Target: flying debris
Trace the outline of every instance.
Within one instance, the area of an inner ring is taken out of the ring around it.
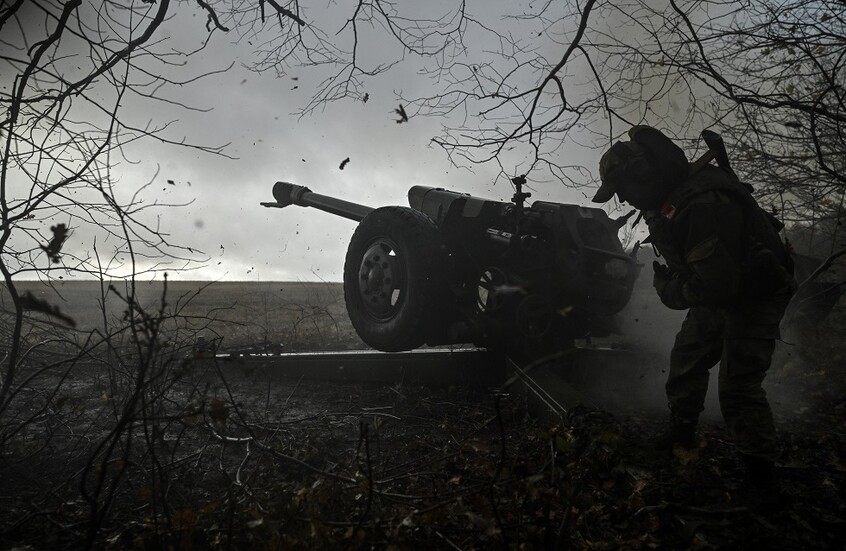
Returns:
[[[341,162],[339,168],[340,170],[344,170],[345,166],[350,162],[350,158],[348,157]]]
[[[47,302],[36,297],[29,291],[20,296],[20,302],[21,306],[24,310],[40,312],[61,320],[70,327],[75,327],[76,323],[74,319],[62,313],[58,307],[52,305]]]
[[[398,110],[397,108],[394,112],[400,116],[400,118],[396,120],[397,124],[400,124],[408,121],[409,120],[406,112],[402,104],[399,104]]]
[[[53,233],[53,236],[47,246],[41,245],[41,249],[45,251],[52,261],[54,263],[60,263],[60,253],[64,242],[69,235],[69,232],[66,225],[62,223],[63,224],[58,224],[50,228]]]

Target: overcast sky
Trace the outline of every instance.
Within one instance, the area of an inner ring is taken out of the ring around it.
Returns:
[[[244,65],[253,59],[254,46],[245,40],[234,46],[235,32],[226,35],[219,33],[177,73],[184,78],[233,65],[231,69],[191,84],[167,95],[208,111],[200,113],[165,104],[124,102],[123,119],[137,126],[176,120],[166,134],[169,138],[210,145],[229,143],[224,153],[232,158],[219,157],[184,148],[147,141],[125,149],[131,163],[115,159],[113,170],[124,190],[132,190],[156,177],[146,197],[190,205],[160,211],[157,225],[174,241],[203,252],[209,259],[201,269],[170,276],[177,279],[273,281],[278,280],[342,280],[344,254],[356,223],[314,210],[291,207],[283,210],[262,208],[258,203],[272,200],[271,187],[280,180],[307,186],[313,191],[372,206],[407,205],[406,191],[413,185],[437,186],[504,201],[514,192],[506,180],[494,183],[500,168],[493,163],[464,170],[451,165],[443,151],[429,143],[447,121],[442,118],[414,116],[405,124],[397,124],[398,93],[414,97],[432,83],[416,74],[421,63],[411,56],[380,78],[367,82],[368,102],[348,100],[329,104],[314,114],[299,118],[293,114],[307,103],[326,74],[318,69],[291,70],[283,77],[252,72]],[[194,4],[180,4],[176,17],[162,26],[163,45],[185,49],[199,46],[207,37],[204,13]],[[588,204],[586,194],[551,183],[535,190],[532,198]],[[508,2],[479,2],[475,15],[488,17],[491,24],[499,24]],[[474,42],[471,34],[467,39],[479,56],[489,45]],[[594,167],[596,151],[583,159],[570,160]],[[557,58],[557,46],[541,40],[540,45]],[[370,41],[365,51],[378,52],[381,43]],[[351,159],[342,171],[338,167],[345,158]]]

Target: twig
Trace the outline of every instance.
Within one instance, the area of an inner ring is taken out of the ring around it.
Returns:
[[[500,515],[499,514],[496,502],[495,487],[504,466],[506,457],[506,441],[504,425],[502,418],[500,406],[500,400],[503,394],[498,392],[494,394],[494,404],[500,436],[500,460],[495,474],[490,483],[489,492],[489,496],[497,526],[499,528],[503,543],[506,549],[509,549],[509,544]]]
[[[369,416],[378,417],[382,417],[389,418],[395,420],[401,421],[402,419],[400,417],[390,414],[386,413],[374,412],[362,412]]]
[[[557,550],[562,548],[564,536],[569,520],[572,507],[570,507],[570,503],[574,497],[578,494],[581,489],[582,482],[581,480],[577,480],[569,493],[567,501],[562,504],[564,513],[556,534],[555,543],[553,549]]]
[[[799,288],[807,284],[817,278],[822,273],[832,266],[835,260],[846,253],[846,246],[830,255],[803,281],[799,284]]]
[[[653,505],[644,506],[639,509],[633,514],[633,518],[636,518],[641,515],[645,513],[650,513],[656,511],[661,511],[672,507],[676,507],[678,504],[661,501],[659,504]]]
[[[294,457],[282,453],[267,446],[256,440],[253,445],[275,457],[284,461],[293,463],[313,473],[335,480],[351,484],[355,484],[356,480],[353,478],[343,476],[322,470]]]
[[[250,443],[249,439],[246,444],[246,451],[244,456],[242,460],[236,469],[235,474],[235,483],[239,486],[245,486],[241,481],[241,472],[244,467],[251,456]]]
[[[197,0],[197,3],[204,9],[208,12],[209,21],[214,23],[215,27],[225,32],[229,32],[229,28],[221,24],[217,14],[212,7],[202,0]],[[208,30],[208,24],[207,27]]]
[[[219,434],[206,420],[205,424],[206,426],[214,437],[221,441],[229,443],[248,443],[254,440],[254,436],[242,437],[232,437],[226,436]]]
[[[363,420],[360,424],[360,436],[357,455],[363,441],[365,449],[366,468],[368,493],[365,508],[356,525],[353,531],[353,535],[356,534],[369,514],[373,497],[373,485],[372,468],[370,456],[368,428],[370,426]]]
[[[279,14],[287,17],[294,20],[298,25],[302,26],[306,25],[305,21],[295,14],[289,10],[281,6],[274,0],[266,0]]]
[[[435,534],[441,538],[452,548],[458,551],[463,551],[461,547],[458,546],[447,537],[443,535],[440,531],[436,530],[435,529]]]
[[[282,410],[283,409],[287,408],[289,402],[292,397],[299,387],[303,378],[303,375],[301,375],[296,384],[289,394],[282,406]]]

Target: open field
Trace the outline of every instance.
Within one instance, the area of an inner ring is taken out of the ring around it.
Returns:
[[[263,350],[286,351],[355,349],[364,347],[352,328],[345,309],[341,283],[300,282],[168,282],[164,302],[165,312],[184,317],[186,322],[199,329],[198,336],[219,340],[221,350]],[[112,282],[117,294],[98,282],[56,282],[51,286],[38,282],[22,282],[18,284],[21,295],[30,292],[35,297],[57,307],[76,323],[75,330],[81,333],[104,327],[104,316],[109,325],[119,322],[127,305],[121,297],[129,296],[130,290],[125,282]],[[162,281],[135,283],[136,300],[141,307],[151,312],[161,309],[165,287]],[[6,288],[1,286],[0,307],[7,309],[10,300]],[[32,318],[49,319],[45,314],[32,313]]]

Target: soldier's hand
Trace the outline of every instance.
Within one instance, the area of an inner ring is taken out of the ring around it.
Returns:
[[[653,286],[662,302],[665,302],[665,294],[671,281],[673,278],[673,274],[669,267],[660,263],[657,261],[653,261]]]
[[[674,309],[686,309],[689,305],[684,304],[682,293],[682,280],[678,277],[678,273],[671,270],[668,266],[660,264],[658,261],[653,261],[653,269],[654,273],[653,280],[653,285],[661,301],[668,307]]]
[[[656,260],[652,265],[654,274],[653,277],[653,286],[660,291],[659,286],[662,287],[672,278],[671,270],[667,266],[660,263]]]

